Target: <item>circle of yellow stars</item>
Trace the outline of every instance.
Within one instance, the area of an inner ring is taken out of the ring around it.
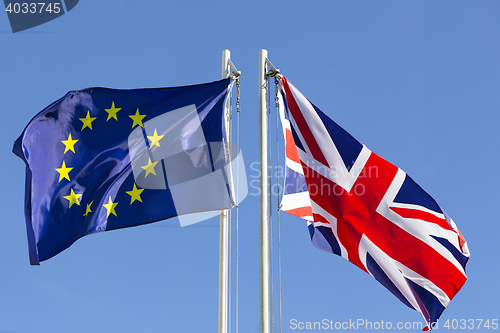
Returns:
[[[63,155],[70,153],[77,154],[78,148],[78,139],[73,139],[72,133],[70,132],[67,139],[60,142],[64,145],[64,151]],[[63,158],[62,164],[60,168],[55,168],[55,171],[59,173],[58,183],[64,180],[71,182],[71,178],[70,174],[74,167],[66,166],[66,162]],[[62,197],[68,201],[68,210],[74,205],[80,206],[83,193],[76,193],[74,188],[70,188],[70,194]],[[141,195],[144,189],[137,188],[134,182],[132,190],[124,192],[131,197],[130,206],[136,201],[143,203]],[[106,217],[109,218],[110,215],[118,216],[115,209],[119,202],[113,202],[112,196],[108,196],[107,202],[102,205],[107,211]],[[113,119],[118,122],[118,112],[123,109],[115,106],[115,102],[112,100],[110,108],[104,109],[108,115],[106,121],[107,122]],[[90,110],[87,110],[86,117],[78,119],[82,122],[81,132],[86,129],[93,130],[92,123],[98,117],[91,117]],[[132,129],[137,126],[144,128],[142,121],[147,115],[141,115],[138,107],[135,114],[127,116],[132,119]],[[153,136],[146,136],[149,140],[149,150],[154,146],[160,147],[160,141],[165,135],[158,135],[155,127]],[[145,171],[145,178],[150,174],[156,175],[155,168],[158,162],[152,162],[150,157],[147,165],[141,166]],[[89,213],[92,213],[92,205],[94,201],[86,204],[85,212],[83,216],[87,217]]]

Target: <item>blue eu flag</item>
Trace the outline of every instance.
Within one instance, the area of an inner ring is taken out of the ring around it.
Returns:
[[[12,151],[26,162],[25,212],[31,265],[36,265],[66,249],[80,237],[93,233],[149,223],[188,213],[232,208],[234,203],[226,142],[226,131],[224,119],[224,107],[232,86],[231,78],[207,84],[170,88],[122,90],[91,88],[67,93],[64,97],[50,105],[33,118],[16,141]]]

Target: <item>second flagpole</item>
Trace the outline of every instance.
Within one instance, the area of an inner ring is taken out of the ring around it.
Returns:
[[[266,63],[267,57],[267,50],[263,49],[259,51],[259,73],[258,75],[259,85],[259,170],[260,196],[259,200],[260,204],[260,209],[259,213],[260,219],[260,229],[259,233],[260,237],[260,333],[270,333],[269,280],[269,242],[268,199],[268,153],[267,149],[268,143],[267,131],[268,131],[266,94],[267,88],[266,77],[267,67]]]
[[[259,74],[258,76],[259,84],[259,161],[260,205],[260,209],[259,213],[260,219],[260,229],[259,233],[260,237],[260,333],[269,333],[271,329],[270,300],[270,282],[269,237],[269,208],[268,201],[269,197],[268,188],[268,122],[267,111],[268,107],[266,98],[268,93],[267,78],[269,76],[273,77],[279,73],[279,69],[276,69],[267,57],[267,50],[263,49],[259,51]]]

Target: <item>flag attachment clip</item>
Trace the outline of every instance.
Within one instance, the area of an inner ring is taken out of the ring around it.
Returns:
[[[280,73],[280,70],[275,68],[273,64],[271,63],[267,57],[265,59],[266,64],[270,67],[270,69],[266,74],[266,76],[274,77],[275,76],[279,73]]]

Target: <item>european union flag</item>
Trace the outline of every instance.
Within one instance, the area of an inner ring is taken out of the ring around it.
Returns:
[[[207,84],[170,88],[122,90],[91,88],[67,93],[64,97],[50,105],[32,119],[14,145],[13,152],[26,162],[25,212],[29,247],[30,262],[34,265],[55,255],[67,248],[79,238],[88,234],[149,223],[188,213],[232,208],[234,202],[228,164],[226,131],[224,119],[224,107],[232,86],[231,78]],[[201,188],[205,188],[204,196],[200,198]]]

